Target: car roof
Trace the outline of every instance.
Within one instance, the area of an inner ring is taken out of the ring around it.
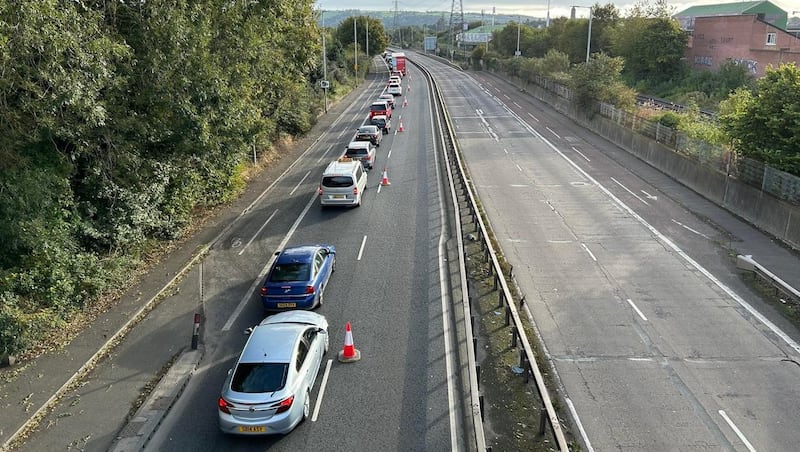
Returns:
[[[376,100],[378,101],[374,101],[371,105],[375,105],[388,106],[388,102],[387,102],[384,100]]]
[[[387,116],[385,115],[375,115],[372,119],[374,120],[379,119],[387,120]]]
[[[289,247],[281,251],[276,262],[282,264],[294,262],[311,262],[313,255],[320,246],[318,245],[302,245],[304,246]]]
[[[348,159],[341,159],[331,162],[326,169],[322,177],[328,176],[351,175],[356,168],[357,167],[361,167],[362,163],[360,161],[347,158]]]
[[[327,319],[322,315],[314,312],[299,310],[294,310],[274,314],[267,317],[261,321],[260,326],[271,324],[289,323],[290,324],[310,324],[325,328],[327,329]]]
[[[239,360],[240,363],[249,363],[278,362],[287,363],[291,361],[295,346],[299,337],[308,326],[300,324],[286,324],[281,323],[275,324],[260,325],[253,330],[248,341],[243,350]]]
[[[350,149],[357,149],[364,148],[369,149],[371,146],[369,142],[367,141],[353,141],[348,144],[347,148]]]
[[[366,130],[376,130],[377,128],[377,126],[373,125],[363,125],[359,127],[359,131]]]

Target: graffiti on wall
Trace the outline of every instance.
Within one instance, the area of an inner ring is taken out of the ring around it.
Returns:
[[[756,74],[758,71],[758,62],[754,60],[738,58],[732,58],[731,60],[734,64],[742,66],[746,68],[749,73]]]
[[[709,56],[695,56],[694,60],[694,64],[696,65],[711,66],[713,65],[713,57]]]

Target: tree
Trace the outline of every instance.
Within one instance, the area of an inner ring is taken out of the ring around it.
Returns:
[[[800,69],[794,64],[785,64],[777,68],[768,68],[764,77],[757,82],[756,92],[752,95],[747,89],[738,89],[722,106],[719,118],[723,128],[732,138],[735,148],[743,155],[748,156],[788,172],[800,175]]]
[[[618,57],[611,57],[602,53],[592,54],[588,64],[582,64],[574,66],[572,72],[572,77],[570,86],[573,92],[575,102],[585,111],[592,114],[596,102],[604,102],[613,104],[621,108],[631,108],[635,102],[635,92],[624,84],[620,75],[623,69],[624,63],[623,59]]]
[[[635,16],[624,20],[613,31],[611,35],[613,54],[625,58],[625,75],[632,83],[647,79],[652,84],[671,80],[681,75],[685,69],[683,61],[688,38],[676,21],[670,18],[650,18]]]
[[[359,51],[366,53],[367,37],[367,27],[369,30],[369,45],[370,57],[381,53],[385,50],[389,43],[389,38],[385,31],[382,23],[379,19],[366,16],[359,16],[357,17],[350,17],[342,21],[336,29],[335,36],[345,49],[349,46],[353,49],[354,37],[357,37]]]

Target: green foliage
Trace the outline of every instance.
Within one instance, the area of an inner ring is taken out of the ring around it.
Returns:
[[[111,288],[124,287],[126,271],[134,265],[141,249],[156,240],[178,238],[197,210],[229,200],[243,188],[241,174],[254,146],[262,148],[284,135],[307,132],[321,106],[312,86],[319,72],[321,45],[312,2],[188,0],[78,2],[59,0],[19,0],[0,3],[0,160],[0,231],[5,245],[0,252],[0,347],[16,352],[42,329],[64,320]],[[377,44],[383,28],[375,26]]]
[[[741,154],[764,162],[778,169],[800,175],[800,96],[800,69],[793,64],[785,64],[776,69],[768,69],[765,76],[759,80],[754,94],[745,89],[738,89],[721,107],[719,119],[725,131],[732,137],[734,145]]]
[[[572,71],[572,77],[570,86],[573,90],[574,100],[584,111],[591,115],[597,102],[603,102],[613,104],[620,108],[632,108],[635,102],[635,92],[624,84],[620,75],[623,68],[623,60],[618,57],[613,58],[601,53],[592,55],[588,64],[580,64],[575,66]]]
[[[629,17],[613,30],[611,36],[613,55],[625,58],[625,76],[632,81],[644,79],[654,83],[676,79],[684,73],[686,65],[682,61],[688,38],[674,19],[666,18]]]

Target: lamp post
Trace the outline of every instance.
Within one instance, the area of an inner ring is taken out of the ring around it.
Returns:
[[[357,19],[358,18],[354,17],[354,63],[355,79],[356,87],[358,84],[358,71],[357,56],[358,50],[357,45],[358,47],[357,40]]]
[[[521,20],[521,16],[518,16],[518,27],[517,40],[517,44],[515,53],[515,57],[519,57],[521,55],[520,48],[520,34]]]
[[[323,52],[322,56],[323,68],[323,78],[322,85],[324,93],[324,110],[326,114],[328,111],[328,105],[327,92],[329,85],[327,78],[327,65],[326,42],[324,22],[324,11],[321,11],[322,23],[322,44]]]
[[[591,35],[592,26],[593,12],[593,7],[588,6],[572,5],[573,11],[572,15],[574,18],[574,9],[578,7],[584,8],[588,8],[589,10],[588,36],[587,38],[586,63],[588,65],[590,55]]]

